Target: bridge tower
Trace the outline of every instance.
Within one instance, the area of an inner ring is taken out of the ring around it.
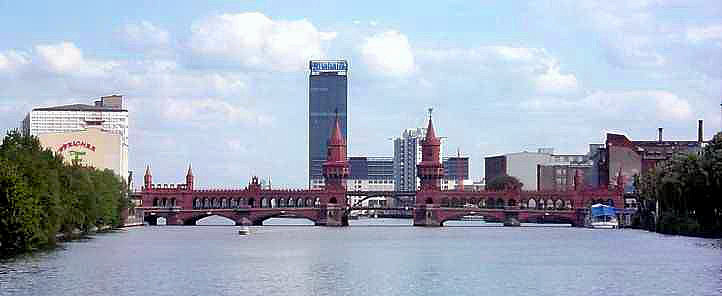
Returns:
[[[427,129],[426,136],[422,144],[422,161],[417,166],[418,177],[420,178],[421,187],[421,191],[439,191],[441,180],[444,176],[443,167],[440,158],[440,147],[441,143],[440,139],[436,137],[430,110],[429,111],[429,119]]]
[[[323,164],[323,172],[325,180],[325,194],[320,198],[321,214],[322,214],[318,224],[330,226],[348,226],[346,187],[346,180],[349,174],[349,165],[347,159],[347,147],[341,132],[339,119],[337,113],[335,125],[331,133],[330,139],[327,146],[327,159]]]
[[[193,191],[194,187],[194,178],[192,170],[192,164],[189,164],[189,166],[186,177],[186,186],[187,190],[192,191]]]
[[[145,174],[144,177],[144,190],[147,191],[151,191],[152,189],[152,176],[151,174],[149,164],[146,168]]]
[[[416,196],[416,206],[414,212],[414,226],[441,226],[441,222],[438,216],[440,212],[438,199],[440,195],[441,188],[440,186],[444,173],[440,157],[440,149],[441,143],[440,139],[436,137],[431,114],[433,110],[429,108],[429,119],[425,138],[422,144],[422,160],[417,166],[417,174],[420,179],[421,187]]]

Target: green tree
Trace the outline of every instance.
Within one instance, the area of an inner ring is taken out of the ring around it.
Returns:
[[[656,214],[659,218],[655,226],[657,231],[665,233],[711,236],[722,236],[722,180],[722,133],[717,133],[699,154],[685,155],[679,155],[667,161],[659,163],[655,168],[636,178],[637,192],[642,204],[641,214],[646,215],[651,212],[659,210]],[[655,205],[655,209],[649,209],[650,205]]]
[[[2,254],[9,254],[21,251],[31,250],[35,246],[43,242],[43,231],[41,223],[42,209],[40,201],[37,197],[32,195],[30,190],[23,180],[18,169],[15,165],[4,160],[0,159],[0,249]]]
[[[22,135],[16,131],[10,131],[0,145],[0,154],[2,179],[0,185],[2,194],[0,202],[0,237],[1,247],[20,251],[32,249],[39,246],[55,243],[55,237],[58,232],[70,233],[76,229],[87,231],[96,226],[119,226],[122,222],[120,213],[130,205],[127,196],[127,187],[120,177],[116,175],[110,170],[98,170],[94,168],[81,166],[76,162],[70,165],[65,164],[62,156],[42,147],[36,137]]]
[[[522,189],[523,184],[515,177],[507,175],[500,175],[488,181],[485,188],[490,191],[516,190]]]

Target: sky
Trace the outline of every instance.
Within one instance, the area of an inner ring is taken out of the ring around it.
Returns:
[[[657,127],[664,127],[665,139],[696,140],[696,120],[704,119],[706,138],[720,131],[722,83],[722,1],[590,1],[318,1],[0,1],[0,131],[16,128],[31,108],[89,102],[103,95],[123,94],[130,113],[130,167],[139,177],[150,164],[155,183],[182,183],[188,164],[192,162],[197,184],[207,187],[244,186],[252,175],[272,178],[274,186],[301,187],[307,185],[308,141],[308,59],[347,59],[349,63],[349,156],[393,156],[391,137],[399,137],[404,129],[425,126],[426,109],[433,106],[436,135],[445,137],[443,151],[469,155],[471,179],[482,179],[484,156],[553,147],[557,153],[586,154],[589,143],[603,143],[607,131],[621,132],[635,140],[656,139]]]

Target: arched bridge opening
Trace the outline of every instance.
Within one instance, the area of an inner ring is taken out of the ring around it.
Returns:
[[[199,219],[196,220],[195,225],[202,226],[233,226],[237,224],[235,220],[219,215],[211,215],[206,217]]]
[[[198,225],[203,226],[213,226],[226,225],[230,226],[234,225],[238,225],[239,223],[234,217],[220,213],[203,213],[205,214],[196,215],[183,221],[183,225],[192,226]],[[226,222],[222,224],[210,223],[203,223],[206,222],[214,222],[216,221],[222,221]],[[198,222],[202,222],[199,224]]]
[[[351,208],[362,208],[364,202],[374,198],[390,198],[394,200],[398,205],[403,204],[408,201],[404,199],[400,196],[392,195],[369,195],[367,196],[362,197],[364,198],[358,199],[354,204],[353,203]]]
[[[301,213],[280,211],[281,212],[260,216],[255,218],[251,223],[255,226],[314,226],[317,222],[316,217],[310,217]]]
[[[441,226],[501,226],[504,221],[504,218],[494,214],[474,211],[459,213],[446,217],[440,221]]]

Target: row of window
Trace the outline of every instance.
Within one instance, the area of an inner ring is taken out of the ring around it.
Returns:
[[[320,199],[311,197],[305,198],[299,197],[297,198],[289,197],[287,198],[261,198],[260,202],[258,202],[253,198],[232,198],[228,199],[224,198],[195,198],[193,202],[193,209],[216,209],[239,208],[245,207],[258,208],[289,208],[319,207]]]
[[[453,198],[452,199],[442,198],[440,203],[441,207],[469,207],[492,208],[519,207],[523,209],[558,210],[569,210],[574,208],[574,202],[570,200],[552,199],[538,199],[531,198],[527,200],[522,200],[521,203],[514,199],[504,200],[500,198],[494,199],[494,198],[475,200],[476,199],[469,200]],[[590,200],[586,206],[591,206],[592,204],[601,203],[611,206],[615,206],[613,200],[609,199],[605,200],[601,199]],[[427,203],[433,203],[432,199],[427,199]]]

